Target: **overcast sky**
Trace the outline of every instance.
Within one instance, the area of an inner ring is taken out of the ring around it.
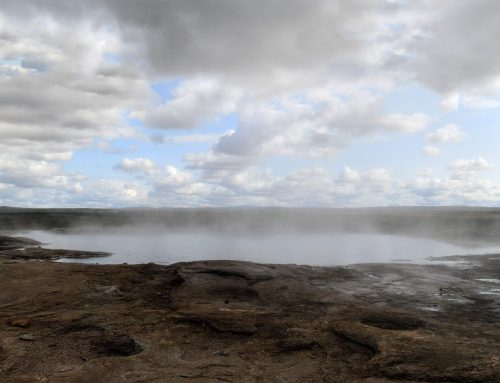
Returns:
[[[174,206],[309,206],[472,205],[500,206],[500,1],[494,0],[11,0],[0,0],[0,205],[69,207]]]

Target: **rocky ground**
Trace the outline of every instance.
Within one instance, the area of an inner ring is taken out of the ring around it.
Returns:
[[[0,238],[0,382],[359,382],[373,383],[392,382],[500,382],[500,255],[437,259],[425,265],[397,264],[370,264],[328,268],[287,265],[268,265],[229,261],[192,262],[170,265],[96,265],[54,262],[58,258],[97,255],[83,252],[40,249],[26,239]]]

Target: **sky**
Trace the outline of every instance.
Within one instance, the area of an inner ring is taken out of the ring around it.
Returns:
[[[442,205],[500,206],[500,0],[23,0],[0,0],[0,205],[35,207],[160,207],[279,206],[338,207]]]

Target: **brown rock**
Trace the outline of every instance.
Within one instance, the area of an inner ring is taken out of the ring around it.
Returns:
[[[8,321],[8,325],[13,327],[17,327],[24,328],[29,327],[31,324],[31,319],[27,318],[15,318]]]

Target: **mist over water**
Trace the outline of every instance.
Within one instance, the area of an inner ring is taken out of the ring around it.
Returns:
[[[440,240],[399,235],[391,235],[375,233],[358,233],[354,234],[336,233],[277,233],[267,234],[221,233],[210,231],[165,231],[120,229],[122,230],[102,230],[97,232],[59,233],[48,231],[31,231],[19,232],[18,235],[29,237],[44,243],[44,247],[94,251],[104,251],[112,253],[110,257],[79,260],[77,262],[114,264],[125,263],[145,263],[152,262],[162,264],[188,261],[226,259],[279,264],[301,264],[325,266],[359,263],[402,261],[424,261],[427,257],[454,255],[496,253],[500,252],[500,245],[483,246],[479,243],[470,243],[462,245],[448,243]]]

